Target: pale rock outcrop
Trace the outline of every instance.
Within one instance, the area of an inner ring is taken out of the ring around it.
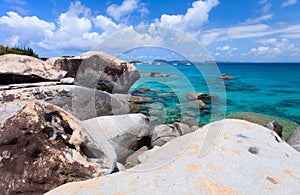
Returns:
[[[80,122],[81,126],[85,128],[89,133],[93,137],[97,138],[99,133],[104,135],[104,136],[108,141],[114,148],[116,152],[117,156],[118,162],[124,163],[127,157],[136,151],[141,143],[145,137],[149,136],[150,132],[150,126],[149,119],[142,114],[127,114],[125,115],[104,116],[87,120]]]
[[[8,90],[0,91],[0,103],[11,103],[21,101],[27,101],[31,99],[42,100],[49,103],[56,105],[64,109],[68,112],[72,114],[77,118],[81,120],[84,120],[100,116],[116,114],[125,114],[129,113],[130,107],[128,100],[120,99],[114,97],[110,94],[106,92],[101,91],[73,85],[55,85],[53,86],[45,86],[37,87],[23,88],[12,90]]]
[[[67,77],[75,77],[75,85],[78,85],[109,92],[110,93],[127,93],[129,89],[134,82],[140,78],[140,74],[136,68],[131,64],[117,58],[109,55],[102,52],[90,51],[75,57],[63,57],[58,59],[48,60],[54,62],[54,66],[60,69],[68,71]]]
[[[8,54],[0,56],[0,78],[1,76],[0,82],[6,84],[16,83],[35,82],[47,80],[59,80],[65,76],[66,71],[60,70],[49,64],[39,59],[29,56],[13,54]]]
[[[89,135],[87,131],[79,125],[77,120],[71,115],[60,108],[51,104],[46,104],[38,101],[32,100],[16,113],[0,123],[0,194],[28,193],[33,194],[45,192],[65,183],[73,181],[78,181],[110,173],[114,170],[116,161],[116,155],[112,147],[103,136],[95,139]]]
[[[145,161],[129,170],[106,176],[85,181],[66,184],[51,191],[46,194],[66,194],[70,193],[87,194],[203,194],[300,194],[300,154],[287,144],[281,140],[276,133],[262,126],[245,121],[230,119],[210,123],[193,133],[174,139],[155,151]]]

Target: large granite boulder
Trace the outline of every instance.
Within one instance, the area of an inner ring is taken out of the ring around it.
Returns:
[[[125,114],[129,113],[130,109],[130,105],[128,101],[124,99],[115,97],[110,94],[106,92],[100,91],[78,86],[66,85],[48,86],[34,87],[24,88],[12,90],[8,90],[0,91],[0,103],[10,103],[32,99],[41,100],[58,106],[64,109],[75,116],[77,119],[84,120],[101,116],[117,114]],[[0,108],[0,115],[1,113],[1,106]]]
[[[32,194],[39,194],[50,190],[58,186],[68,182],[83,180],[102,175],[111,173],[115,166],[116,160],[116,155],[112,147],[103,136],[98,136],[96,140],[91,137],[84,128],[82,128],[74,117],[60,108],[53,105],[32,100],[14,115],[6,119],[0,123],[0,194],[15,194],[19,193]]]
[[[124,172],[120,172],[115,174],[85,181],[66,184],[51,191],[46,194],[66,194],[70,193],[87,194],[203,194],[300,194],[300,154],[287,144],[280,139],[276,133],[262,126],[245,121],[229,119],[210,123],[193,133],[174,139],[152,153],[140,164]]]
[[[64,77],[67,72],[62,70],[60,70],[49,64],[39,59],[29,56],[13,54],[8,54],[0,56],[0,84],[22,83],[29,82],[36,82],[48,80],[59,80]]]
[[[99,133],[104,135],[105,137],[114,148],[116,152],[117,156],[118,162],[124,163],[127,157],[139,148],[139,146],[143,145],[143,141],[149,136],[150,132],[150,128],[149,119],[142,114],[127,114],[125,115],[104,116],[92,119],[87,120],[80,122],[81,126],[85,128],[93,137],[98,137]]]
[[[68,71],[67,77],[75,77],[75,85],[78,85],[109,92],[110,93],[127,93],[129,89],[135,81],[139,79],[140,74],[136,68],[131,64],[119,59],[104,53],[100,52],[90,51],[75,57],[66,57],[50,60],[48,61],[53,63],[55,67]]]
[[[300,152],[300,127],[298,127],[286,140],[286,142],[290,145],[296,150],[299,152]]]

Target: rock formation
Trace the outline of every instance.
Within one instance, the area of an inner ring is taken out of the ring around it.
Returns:
[[[114,169],[116,161],[116,155],[111,145],[104,138],[97,142],[80,126],[74,117],[60,108],[50,104],[46,104],[33,100],[12,116],[6,119],[0,123],[0,194],[6,194],[27,193],[25,194],[42,193],[50,190],[53,188],[68,182],[83,180],[109,173]]]
[[[8,54],[0,56],[0,84],[24,83],[35,82],[39,82],[49,80],[56,80],[58,81],[66,75],[66,71],[60,70],[45,62],[39,59],[33,57],[21,55],[13,54]]]
[[[298,152],[281,140],[275,132],[264,127],[245,121],[228,119],[211,123],[193,133],[174,139],[163,146],[150,153],[139,165],[129,170],[111,175],[80,182],[76,182],[63,185],[46,194],[65,194],[69,193],[90,194],[184,194],[274,194],[300,194],[300,170],[299,166],[300,160],[300,156]]]

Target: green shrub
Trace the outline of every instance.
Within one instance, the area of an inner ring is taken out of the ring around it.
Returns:
[[[0,45],[0,55],[9,54],[14,54],[25,55],[32,56],[38,58],[38,55],[34,52],[32,48],[28,47],[27,48],[25,47],[16,47],[10,48],[6,46]]]

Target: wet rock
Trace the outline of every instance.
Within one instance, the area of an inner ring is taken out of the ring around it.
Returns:
[[[296,150],[299,152],[300,152],[300,127],[298,127],[286,140],[286,142],[290,145]]]
[[[106,92],[91,89],[73,85],[60,85],[58,86],[50,86],[34,87],[22,89],[0,91],[0,97],[2,103],[24,100],[28,101],[30,99],[42,100],[49,103],[56,105],[64,109],[75,116],[77,119],[84,120],[100,116],[116,114],[125,114],[129,113],[130,106],[127,100],[117,98]]]
[[[282,137],[282,133],[283,129],[282,125],[281,125],[277,122],[276,121],[272,121],[272,122],[267,123],[266,127],[274,131],[278,134],[281,139]]]
[[[145,92],[146,91],[150,91],[152,89],[145,87],[141,88],[139,88],[138,91]]]
[[[222,74],[217,78],[224,79],[234,79],[234,77],[228,74]]]
[[[208,109],[209,107],[207,104],[202,101],[203,100],[197,99],[199,100],[195,100],[191,101],[191,104],[195,107],[201,109]]]
[[[150,128],[149,119],[142,114],[129,114],[125,115],[104,116],[92,119],[86,120],[79,123],[94,137],[97,137],[99,132],[105,136],[105,137],[114,148],[116,152],[117,156],[118,162],[124,163],[127,157],[135,151],[137,150],[143,140],[143,138],[149,136],[150,132]]]
[[[66,72],[55,68],[55,67],[39,59],[29,56],[13,54],[8,54],[0,56],[0,84],[26,83],[46,81],[47,80],[59,80],[65,76]]]
[[[192,92],[188,93],[188,99],[191,100],[199,100],[197,99],[204,100],[210,100],[214,98],[217,98],[217,96],[212,94],[208,94],[200,92]]]
[[[18,193],[33,194],[40,194],[68,182],[85,180],[93,177],[110,173],[114,168],[116,160],[116,155],[111,145],[105,139],[101,139],[101,142],[96,142],[78,123],[74,117],[60,108],[50,104],[46,104],[36,101],[30,101],[28,104],[12,116],[6,119],[0,123],[0,194],[14,194]]]
[[[262,126],[239,120],[222,120],[207,125],[202,129],[190,134],[174,139],[152,153],[140,164],[126,171],[88,181],[72,183],[63,185],[47,194],[65,194],[71,191],[75,193],[82,193],[127,194],[145,194],[145,188],[148,194],[263,194],[300,194],[300,170],[299,166],[300,160],[300,154],[284,142],[278,142],[275,138],[276,134],[272,131]]]

